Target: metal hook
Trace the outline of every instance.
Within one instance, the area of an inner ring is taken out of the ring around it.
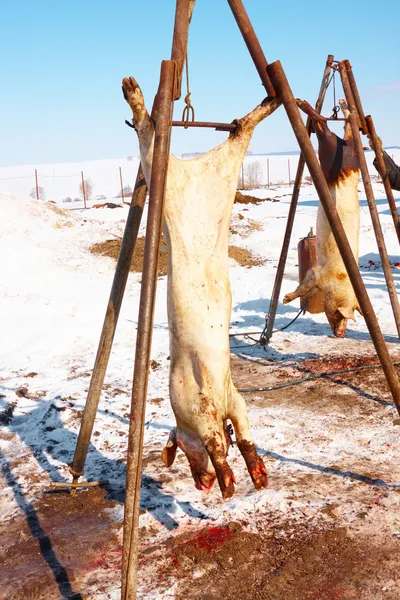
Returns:
[[[182,122],[184,122],[184,129],[188,128],[189,121],[194,122],[195,118],[194,109],[190,101],[190,93],[188,93],[185,97],[184,102],[185,100],[186,105],[183,110],[182,117]],[[190,118],[191,115],[191,120]]]
[[[331,119],[335,120],[338,119],[338,114],[340,110],[340,107],[337,105],[336,104],[333,108],[333,112],[330,118]]]

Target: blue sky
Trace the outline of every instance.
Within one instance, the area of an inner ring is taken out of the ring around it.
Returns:
[[[130,115],[119,85],[123,76],[134,75],[143,90],[149,108],[157,86],[161,60],[170,57],[175,0],[68,0],[3,0],[1,7],[0,40],[0,123],[0,166],[75,161],[138,155],[136,136],[123,122]],[[330,52],[338,59],[348,58],[352,63],[366,112],[373,115],[377,130],[386,145],[400,145],[400,67],[398,43],[400,16],[400,2],[396,0],[370,3],[354,0],[347,5],[338,2],[245,0],[245,4],[269,63],[280,58],[295,95],[314,102],[318,91],[326,57]],[[190,33],[189,58],[192,99],[198,120],[231,121],[252,109],[265,94],[226,0],[197,0]],[[250,147],[253,152],[296,150],[297,145],[282,108],[257,128]],[[172,152],[179,153],[205,150],[223,140],[225,134],[206,130],[185,131],[173,129]],[[324,112],[330,114],[333,102],[329,92]],[[183,102],[177,102],[174,117],[180,119]]]

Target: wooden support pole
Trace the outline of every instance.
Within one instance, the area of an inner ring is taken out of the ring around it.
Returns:
[[[368,129],[360,97],[353,72],[352,67],[349,60],[344,60],[343,62],[346,70],[349,83],[352,93],[354,101],[356,111],[356,115],[358,120],[358,125],[363,134],[366,135],[368,134]]]
[[[274,96],[276,95],[272,84],[266,70],[268,64],[251,22],[244,6],[242,0],[227,0],[238,26],[264,86],[267,92],[268,96]]]
[[[123,186],[122,171],[121,167],[119,167],[120,180],[121,190],[122,203],[124,204],[124,190]]]
[[[187,52],[188,37],[189,27],[195,3],[195,0],[177,0],[176,7],[171,59],[176,62],[176,69],[174,95],[174,100],[178,100],[181,96],[182,74]]]
[[[373,147],[384,186],[398,240],[400,241],[400,226],[399,217],[392,190],[388,178],[382,150],[379,144],[373,121],[371,116],[365,116],[353,71],[349,61],[345,59],[344,63],[349,83],[359,118],[359,125],[363,133],[369,136]]]
[[[299,158],[290,207],[287,219],[285,232],[280,256],[278,262],[277,269],[268,314],[266,318],[266,326],[260,340],[263,344],[267,344],[271,338],[275,321],[277,309],[286,262],[296,213],[305,164],[305,159],[302,153]],[[321,113],[326,93],[329,83],[334,55],[328,55],[324,72],[318,96],[315,106],[316,112]],[[310,136],[312,124],[311,119],[307,117],[306,128],[307,135]]]
[[[319,163],[298,109],[295,99],[291,90],[280,62],[276,61],[268,66],[268,73],[278,96],[282,101],[304,157],[309,171],[314,183],[337,245],[363,314],[397,409],[400,415],[400,384],[392,362],[375,314],[345,232]]]
[[[377,208],[373,190],[364,153],[363,146],[359,131],[357,115],[357,107],[348,76],[348,72],[346,68],[345,61],[340,63],[340,72],[343,88],[348,106],[350,111],[349,121],[351,126],[355,147],[358,157],[366,196],[379,252],[393,313],[394,318],[399,338],[400,336],[400,306],[393,276]]]
[[[39,193],[38,178],[37,169],[35,169],[35,175],[36,191],[36,199],[39,200]]]
[[[92,375],[73,460],[70,471],[73,476],[72,494],[79,478],[83,473],[88,450],[106,371],[108,364],[128,276],[147,194],[147,187],[141,165],[139,165],[137,176],[118,259],[104,321]],[[158,103],[155,99],[151,115],[152,119],[157,119]],[[189,0],[189,22],[194,8],[195,0]],[[83,172],[81,172],[83,188],[84,184]]]
[[[86,199],[86,189],[84,177],[83,171],[81,171],[82,190],[82,191],[84,202],[84,206],[85,210],[87,208]]]
[[[387,171],[383,155],[383,151],[377,135],[372,117],[369,114],[366,118],[366,125],[367,123],[369,137],[377,160],[379,170],[385,190],[394,226],[399,242],[400,244],[400,225],[399,216],[396,205],[392,189],[388,178]]]
[[[75,483],[83,473],[101,393],[108,364],[122,303],[142,216],[147,193],[147,188],[141,165],[138,172],[126,223],[107,307],[100,339],[80,428],[72,465],[70,471],[73,476],[73,483]]]
[[[149,368],[154,313],[162,219],[168,164],[171,128],[171,117],[173,101],[175,61],[162,61],[158,100],[158,106],[150,187],[149,208],[145,241],[144,258],[138,321],[130,423],[128,446],[127,476],[126,489],[122,563],[122,600],[135,600],[137,587],[138,547],[138,521],[139,517],[145,409]]]

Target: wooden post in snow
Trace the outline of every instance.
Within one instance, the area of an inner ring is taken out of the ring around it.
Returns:
[[[86,201],[86,194],[85,183],[84,178],[83,171],[81,171],[82,186],[82,190],[84,202],[84,206],[85,210],[87,208]]]
[[[35,174],[36,190],[36,197],[38,201],[39,199],[39,193],[38,178],[37,169],[35,169]]]
[[[120,166],[119,168],[120,179],[121,191],[122,202],[124,205],[124,192],[123,185],[122,174],[122,170]]]

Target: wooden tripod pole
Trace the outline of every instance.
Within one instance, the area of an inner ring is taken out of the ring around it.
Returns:
[[[159,88],[156,100],[157,112],[150,187],[149,207],[144,254],[144,263],[141,288],[132,393],[131,413],[129,434],[123,540],[121,600],[136,600],[137,594],[138,572],[139,517],[145,411],[154,313],[162,219],[165,194],[172,121],[173,98],[180,96],[181,76],[187,49],[188,31],[194,7],[195,0],[177,0],[176,8],[171,60],[162,62]]]
[[[136,347],[128,447],[122,562],[122,600],[136,600],[139,532],[138,527],[140,500],[141,474],[145,410],[153,324],[161,231],[169,153],[174,86],[175,61],[162,61],[157,105],[158,109],[155,130],[155,136],[150,187],[149,208],[145,241],[144,260],[140,298]]]
[[[94,366],[73,460],[70,471],[73,476],[73,484],[76,484],[83,472],[105,376],[111,351],[125,289],[147,194],[147,188],[142,168],[140,164],[138,171],[116,268]],[[189,23],[193,12],[195,0],[178,0],[179,16],[175,29],[179,25],[182,32],[181,22],[186,20],[186,29],[189,29],[185,15],[189,15]],[[154,102],[151,115],[154,120],[157,115],[157,109],[156,102]],[[186,47],[182,48],[182,54],[186,55]],[[183,58],[178,62],[183,69]],[[174,40],[179,37],[174,32]],[[121,169],[121,188],[123,190]],[[175,51],[175,57],[180,58]],[[186,32],[186,43],[188,35]],[[182,2],[184,6],[182,11]]]
[[[260,339],[260,343],[267,344],[272,336],[283,278],[295,217],[305,165],[305,159],[302,153],[299,158],[290,207],[288,214],[282,248],[278,263],[268,314],[266,318],[266,327]],[[324,72],[318,97],[315,106],[316,112],[321,113],[327,89],[329,85],[330,77],[334,55],[328,55]],[[311,120],[308,116],[306,124],[306,130],[310,137],[312,124]]]
[[[295,99],[291,90],[280,62],[276,61],[267,67],[269,76],[279,97],[282,101],[301,150],[305,157],[306,162],[339,250],[366,322],[390,390],[397,409],[400,415],[400,384],[392,362],[375,314],[345,232],[334,202],[331,197],[329,189],[301,117]]]
[[[373,121],[371,116],[365,116],[354,74],[349,59],[343,61],[352,95],[354,105],[355,105],[359,121],[359,126],[363,134],[369,135],[376,158],[378,163],[379,171],[381,175],[390,209],[396,233],[400,244],[400,225],[399,216],[390,184],[388,178],[382,150],[379,144]]]
[[[400,244],[400,221],[392,189],[388,178],[387,171],[383,155],[383,151],[377,135],[372,117],[368,114],[365,118],[368,129],[368,133],[376,158],[378,164],[379,170],[385,190],[394,226],[399,242]]]
[[[123,236],[119,255],[107,307],[100,339],[85,406],[73,460],[70,471],[73,476],[73,483],[76,483],[83,472],[98,406],[111,351],[128,276],[139,229],[147,193],[147,189],[141,165],[138,172]]]
[[[345,95],[350,112],[349,120],[351,127],[356,151],[359,159],[361,172],[366,196],[376,239],[386,282],[398,335],[400,338],[400,307],[395,284],[388,255],[381,225],[367,166],[359,130],[357,112],[357,108],[348,76],[345,60],[340,63],[340,73]]]

